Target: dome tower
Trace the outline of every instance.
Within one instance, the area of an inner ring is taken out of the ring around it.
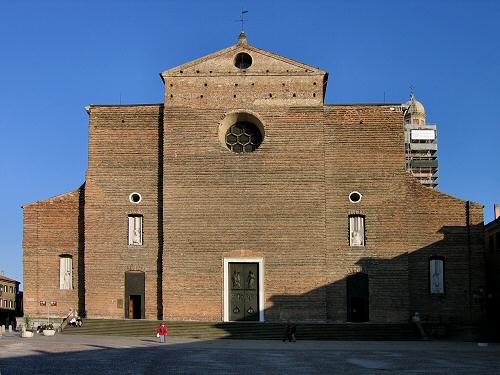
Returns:
[[[405,114],[405,124],[426,125],[426,113],[425,108],[421,102],[417,100],[414,93],[412,92],[410,100],[406,104],[408,108]]]

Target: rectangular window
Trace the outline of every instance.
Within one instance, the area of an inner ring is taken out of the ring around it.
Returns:
[[[349,216],[349,242],[350,246],[365,246],[365,217],[358,215]]]
[[[495,236],[491,235],[489,237],[489,252],[492,253],[493,253],[495,249],[494,248],[494,237]]]
[[[500,232],[497,232],[495,236],[496,238],[495,237],[496,247],[496,252],[500,252]]]
[[[73,289],[73,282],[72,284],[73,276],[73,266],[72,257],[67,255],[60,256],[60,290],[69,290]]]
[[[445,285],[444,280],[444,258],[431,258],[429,261],[429,266],[430,294],[444,294],[444,289]]]
[[[143,245],[143,215],[128,215],[128,244],[136,246]]]

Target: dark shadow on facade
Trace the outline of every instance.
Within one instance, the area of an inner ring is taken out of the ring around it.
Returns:
[[[470,339],[478,336],[480,325],[485,322],[486,317],[479,301],[474,296],[485,286],[484,261],[484,251],[481,240],[483,228],[482,223],[474,226],[445,226],[438,231],[444,236],[441,240],[410,253],[403,253],[393,258],[360,257],[353,268],[343,278],[300,295],[275,295],[270,298],[271,306],[264,311],[265,322],[293,322],[298,324],[298,336],[301,337],[300,331],[307,332],[308,337],[320,338],[329,329],[324,323],[334,323],[353,326],[357,323],[364,327],[358,334],[355,328],[351,328],[350,334],[368,337],[372,339],[385,339],[398,336],[388,331],[388,326],[412,326],[412,316],[418,311],[424,325],[437,336],[444,334],[444,327],[449,336],[467,339],[466,330],[471,334]],[[236,336],[241,334],[241,326],[248,324],[265,324],[270,330],[285,329],[283,324],[278,328],[271,323],[221,323],[219,327]],[[441,268],[436,268],[435,259],[443,260]],[[415,336],[415,330],[406,330],[406,334]],[[330,334],[336,334],[332,327]],[[342,336],[346,332],[337,331]],[[229,308],[238,308],[230,305]]]
[[[158,239],[157,275],[157,319],[162,321],[163,315],[163,243],[164,239],[163,228],[163,214],[164,210],[163,203],[163,169],[164,163],[163,159],[164,151],[164,143],[163,139],[164,135],[164,131],[163,126],[164,126],[163,115],[163,106],[161,106],[158,124],[158,188],[157,192],[158,202],[158,209],[157,213],[158,219],[157,227]]]
[[[85,219],[85,183],[79,188],[79,201],[78,224],[78,310],[81,317],[86,317],[85,292]]]

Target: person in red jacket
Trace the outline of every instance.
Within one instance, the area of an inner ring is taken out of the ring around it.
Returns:
[[[165,324],[161,323],[159,327],[158,327],[156,331],[160,339],[160,343],[164,343],[167,335],[168,335],[168,328]]]

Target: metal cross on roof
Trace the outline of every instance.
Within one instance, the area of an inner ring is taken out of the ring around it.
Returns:
[[[240,19],[236,21],[241,22],[241,32],[245,31],[244,30],[244,22],[248,20],[244,18],[244,14],[249,12],[247,11],[249,10],[245,10],[242,8],[240,16]]]

